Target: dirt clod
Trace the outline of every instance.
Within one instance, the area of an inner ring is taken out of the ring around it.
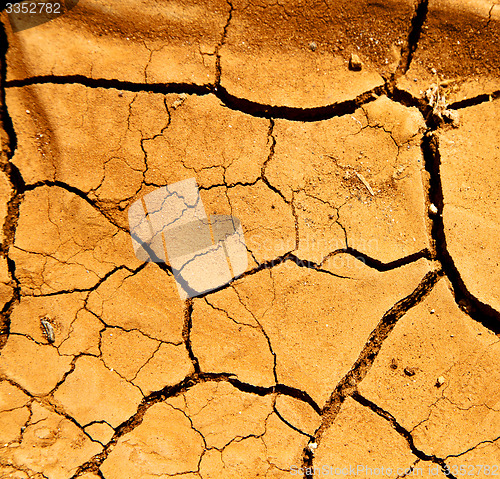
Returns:
[[[351,54],[349,62],[349,68],[354,71],[361,71],[363,67],[363,64],[361,60],[357,54]]]

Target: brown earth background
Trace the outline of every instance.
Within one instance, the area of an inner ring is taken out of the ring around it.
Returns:
[[[344,476],[354,467],[359,478],[452,477],[490,478],[500,472],[500,3],[489,0],[291,0],[121,1],[81,0],[70,12],[38,26],[15,33],[4,11],[0,35],[1,97],[0,215],[3,221],[0,269],[1,344],[0,359],[0,478],[95,479],[233,479]],[[156,188],[195,177],[208,214],[234,215],[242,222],[248,253],[248,271],[221,289],[181,302],[169,265],[140,262],[133,253],[127,217],[128,206]]]

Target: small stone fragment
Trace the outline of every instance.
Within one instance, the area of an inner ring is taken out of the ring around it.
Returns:
[[[413,368],[404,367],[404,373],[408,376],[414,376],[416,372],[417,371]]]
[[[445,378],[443,376],[439,376],[437,379],[436,383],[436,387],[438,387],[438,388],[442,386],[445,382]]]
[[[172,103],[172,107],[174,110],[181,106],[184,102],[186,100],[187,96],[184,92],[183,94],[180,94],[176,100]]]
[[[398,368],[398,364],[396,359],[394,358],[392,358],[390,366],[391,369],[396,370]]]
[[[317,48],[317,44],[315,42],[311,42],[309,45],[310,50],[314,52]]]
[[[361,71],[363,65],[361,60],[357,54],[351,54],[351,55],[349,63],[349,69],[353,71]]]
[[[432,215],[436,215],[438,212],[438,207],[437,209],[436,205],[432,204],[429,207],[429,211]]]

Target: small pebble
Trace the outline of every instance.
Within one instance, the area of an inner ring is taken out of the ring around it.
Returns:
[[[312,443],[311,443],[307,446],[312,450],[313,450],[317,448],[318,446],[318,444],[314,442]]]
[[[438,388],[442,386],[445,382],[445,378],[443,376],[439,376],[436,381],[436,387],[438,387]]]
[[[433,308],[431,311],[430,309],[430,314],[434,314],[435,312],[435,311]]]
[[[311,42],[309,45],[310,50],[314,52],[317,48],[317,44],[315,42]]]
[[[437,209],[436,205],[432,204],[429,207],[429,212],[434,215],[436,215],[438,212],[438,207]]]
[[[349,63],[349,68],[354,71],[359,71],[361,70],[363,65],[361,61],[361,60],[357,54],[351,54],[351,55]]]
[[[406,367],[405,369],[404,367],[404,373],[408,376],[414,376],[416,372],[414,368],[410,368]]]

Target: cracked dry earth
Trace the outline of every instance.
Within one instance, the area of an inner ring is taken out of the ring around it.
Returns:
[[[404,477],[488,477],[500,474],[500,172],[500,4],[490,0],[404,0],[365,1],[163,0],[158,2],[81,0],[73,10],[47,23],[15,33],[3,11],[1,37],[1,131],[0,214],[3,219],[0,296],[2,311],[0,366],[0,477],[22,479],[280,478],[355,475],[361,478]],[[129,206],[160,186],[195,177],[208,214],[234,215],[241,221],[248,251],[248,271],[224,287],[181,302],[169,264],[142,263],[134,256],[127,218]],[[362,61],[361,71],[349,64],[353,53]]]

